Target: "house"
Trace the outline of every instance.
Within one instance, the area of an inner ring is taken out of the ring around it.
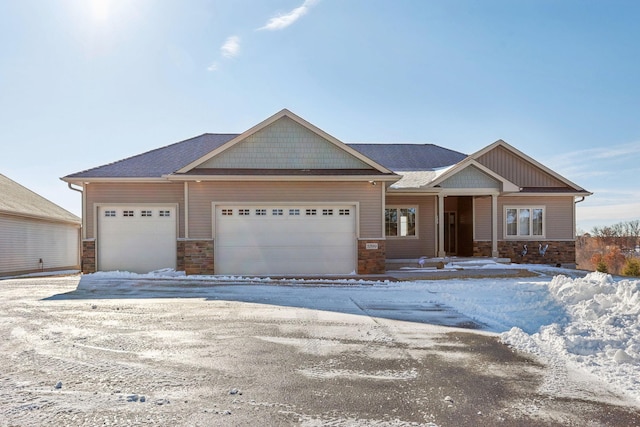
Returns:
[[[80,218],[6,177],[0,173],[0,245],[0,276],[7,276],[46,271],[65,270],[80,270],[80,232],[81,222]]]
[[[189,274],[260,275],[384,273],[386,260],[452,256],[507,257],[516,262],[575,265],[575,203],[590,193],[501,140],[469,155],[428,144],[346,144],[285,109],[241,134],[205,134],[126,159],[61,178],[83,191],[83,271],[124,270],[143,272],[172,266]]]

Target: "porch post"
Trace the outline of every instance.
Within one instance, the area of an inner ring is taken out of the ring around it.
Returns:
[[[445,228],[444,219],[444,195],[439,193],[438,198],[438,252],[437,250],[438,257],[445,258],[446,254],[444,246],[444,226]]]
[[[497,258],[499,254],[497,246],[498,230],[498,208],[497,197],[496,193],[491,195],[492,203],[492,257]]]

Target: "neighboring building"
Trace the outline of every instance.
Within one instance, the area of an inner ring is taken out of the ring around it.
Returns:
[[[73,214],[6,177],[0,173],[0,276],[7,276],[46,271],[67,270],[80,270],[80,235],[81,220]]]
[[[66,176],[62,180],[83,188],[83,271],[120,269],[141,272],[170,267],[192,274],[258,275],[384,273],[386,259],[457,256],[507,257],[516,262],[575,265],[575,199],[592,194],[500,140],[469,156],[430,144],[345,144],[285,109],[241,134],[206,134],[120,161]]]

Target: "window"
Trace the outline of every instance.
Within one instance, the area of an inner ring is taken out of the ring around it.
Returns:
[[[142,210],[141,212],[141,216],[144,217],[151,217],[152,215],[152,211],[150,210]]]
[[[170,211],[168,210],[160,210],[159,212],[159,216],[162,217],[170,217]]]
[[[233,214],[233,209],[222,209],[222,211],[221,212],[223,216],[232,216]]]
[[[272,209],[272,215],[275,216],[282,216],[283,214],[283,209]]]
[[[405,237],[416,236],[416,216],[417,208],[413,207],[401,207],[397,208],[385,208],[385,235],[388,237]]]
[[[306,215],[311,216],[315,215],[317,214],[317,210],[315,209],[306,209]]]
[[[322,215],[325,216],[332,216],[333,214],[333,209],[322,209]]]
[[[255,215],[258,216],[265,216],[267,215],[266,210],[267,209],[255,209]]]
[[[132,210],[124,210],[123,212],[123,216],[126,217],[134,217],[134,211]]]
[[[107,217],[115,217],[116,215],[116,211],[114,210],[107,210],[104,212],[104,216]]]
[[[238,215],[243,216],[249,216],[250,214],[250,210],[248,209],[239,209],[238,211]]]
[[[292,216],[299,216],[300,214],[300,209],[289,209],[289,215]]]
[[[346,216],[350,215],[350,209],[339,209],[339,215],[342,216]]]
[[[515,237],[520,236],[525,237],[540,236],[544,236],[544,207],[507,207],[505,216],[506,224],[506,236],[511,237]]]

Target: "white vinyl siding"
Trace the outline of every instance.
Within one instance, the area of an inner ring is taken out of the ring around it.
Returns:
[[[8,216],[0,215],[0,274],[36,271],[43,269],[47,270],[61,268],[79,268],[79,225],[42,221],[15,216]]]

